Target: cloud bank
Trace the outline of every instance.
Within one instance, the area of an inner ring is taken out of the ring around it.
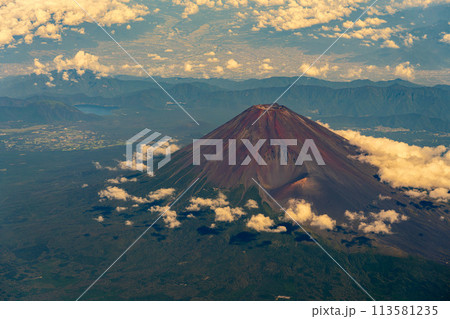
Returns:
[[[0,48],[6,45],[13,45],[23,43],[31,44],[35,37],[60,40],[63,31],[87,22],[91,23],[92,21],[78,5],[73,1],[47,0],[43,1],[29,0],[9,0],[0,2]],[[94,1],[84,0],[77,0],[82,7],[97,21],[103,25],[110,26],[114,24],[122,24],[133,21],[139,21],[150,12],[146,6],[138,4],[130,4],[130,0],[98,0]]]
[[[450,150],[443,145],[435,147],[421,147],[395,141],[385,138],[378,138],[362,135],[356,131],[346,130],[334,131],[345,138],[351,143],[359,147],[369,154],[364,154],[359,157],[359,160],[369,163],[379,168],[379,175],[382,181],[388,182],[394,187],[409,187],[422,190],[409,191],[407,195],[421,195],[443,200],[449,199],[450,183]]]

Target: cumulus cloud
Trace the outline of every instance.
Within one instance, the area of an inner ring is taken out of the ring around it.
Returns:
[[[131,226],[135,223],[129,220],[126,220],[125,223],[126,226]]]
[[[409,61],[407,61],[396,66],[394,72],[395,75],[400,77],[410,79],[414,79],[414,75],[415,71],[413,66],[412,65],[411,66]]]
[[[330,230],[334,229],[336,225],[336,221],[331,218],[326,214],[318,215],[313,212],[311,203],[309,203],[302,199],[301,200],[295,199],[290,199],[288,202],[288,208],[286,212],[285,220],[290,221],[293,219],[300,224],[306,223],[310,223],[311,226],[318,227],[323,230],[324,229]]]
[[[87,22],[92,23],[90,17],[85,14],[75,2],[71,1],[48,0],[44,1],[26,0],[11,0],[7,1],[2,1],[0,5],[0,15],[2,18],[0,21],[0,47],[11,44],[24,43],[31,44],[35,37],[60,40],[62,34],[65,29],[72,28]],[[93,2],[88,0],[78,0],[81,6],[97,21],[103,25],[110,26],[114,24],[122,24],[133,21],[138,21],[149,12],[146,6],[138,4],[131,4],[129,0],[97,0]]]
[[[450,199],[450,190],[446,188],[442,188],[440,187],[432,190],[423,190],[413,189],[405,191],[405,194],[411,197],[422,198],[428,197],[435,200],[440,201],[449,201]]]
[[[117,212],[121,212],[127,210],[127,207],[121,207],[119,206],[115,208],[116,213]]]
[[[174,192],[175,194],[175,189],[173,188],[162,188],[152,192],[151,191],[147,197],[151,200],[154,201],[163,199],[169,197],[173,196]]]
[[[87,70],[90,70],[103,76],[108,75],[114,68],[111,66],[109,67],[100,63],[99,61],[99,57],[85,52],[81,50],[82,51],[78,51],[72,59],[64,59],[62,54],[55,57],[53,61],[56,68],[59,72],[70,69],[76,69],[78,74],[81,75]]]
[[[231,222],[237,219],[241,216],[245,214],[242,208],[238,207],[230,207],[226,195],[219,191],[217,198],[206,198],[196,197],[190,199],[190,205],[185,209],[188,211],[199,211],[202,207],[212,209],[215,213],[215,220],[225,222]]]
[[[155,201],[164,199],[170,197],[174,194],[175,190],[174,188],[164,188],[151,192],[145,197],[139,197],[132,195],[128,194],[125,190],[115,186],[108,186],[105,190],[101,190],[98,194],[101,199],[117,200],[126,201],[132,201],[140,204],[145,203],[150,203]]]
[[[113,179],[109,179],[105,182],[113,184],[117,184],[129,182],[136,182],[137,180],[137,178],[131,178],[129,179],[125,177],[118,177]]]
[[[129,199],[130,199],[131,195],[130,195],[124,190],[120,188],[114,186],[110,186],[105,189],[106,190],[101,190],[99,193],[99,197],[102,198],[106,198],[110,200],[120,200],[125,201]]]
[[[402,1],[395,0],[391,0],[390,6],[391,8],[391,13],[395,13],[395,9],[402,9],[416,7],[423,7],[425,8],[431,5],[437,4],[446,3],[449,1],[447,0],[400,0]]]
[[[353,224],[357,224],[357,229],[365,233],[391,234],[391,224],[400,222],[408,220],[408,217],[404,215],[398,213],[394,210],[382,210],[378,213],[372,213],[366,214],[363,212],[354,212],[346,211],[345,215],[349,220]]]
[[[379,25],[387,22],[386,20],[380,19],[376,17],[372,18],[373,17],[369,17],[364,20],[362,19],[358,20],[355,24],[353,21],[347,21],[342,24],[343,28],[348,29],[346,28],[358,27],[362,28],[370,26],[377,26]]]
[[[137,159],[141,160],[142,170],[148,169],[145,163],[147,160],[147,155],[149,151],[153,151],[153,156],[157,156],[164,155],[168,152],[172,154],[181,148],[176,144],[177,140],[173,139],[163,143],[157,147],[153,146],[155,144],[143,145],[140,152],[134,152],[132,156],[132,161],[119,161],[118,167],[113,169],[117,169],[126,170],[137,170],[137,162],[136,164]]]
[[[268,10],[264,9],[256,9],[252,11],[255,16],[257,21],[255,29],[271,27],[278,31],[287,30],[292,30],[304,28],[319,24],[327,23],[333,20],[340,19],[349,15],[355,10],[359,3],[367,2],[364,0],[353,0],[331,1],[320,0],[302,1],[298,0],[274,1],[263,1],[257,0],[256,3],[261,5],[274,6],[274,8]]]
[[[96,218],[93,219],[101,223],[102,222],[104,221],[104,217],[100,215],[101,216],[99,216]]]
[[[250,209],[255,209],[259,208],[258,204],[255,200],[249,199],[245,205],[245,207],[249,208]]]
[[[353,78],[360,78],[363,71],[363,69],[361,68],[349,68],[347,72],[341,75],[341,77],[346,78],[352,79]]]
[[[270,71],[274,69],[269,63],[262,63],[259,67],[260,70],[264,72]]]
[[[96,169],[100,170],[105,169],[111,171],[115,171],[119,169],[116,167],[104,166],[102,165],[98,162],[93,162],[94,165]]]
[[[161,57],[160,55],[156,54],[147,54],[147,56],[151,58],[154,61],[163,61],[169,59],[166,57]]]
[[[237,62],[237,61],[233,59],[229,59],[227,62],[226,67],[228,69],[236,69],[241,67],[242,65]]]
[[[223,67],[219,66],[216,66],[213,70],[213,72],[218,73],[220,74],[224,72],[224,71]]]
[[[219,207],[223,207],[229,205],[229,203],[226,196],[221,192],[219,192],[217,198],[213,199],[197,197],[189,199],[191,204],[185,209],[188,211],[198,211],[203,207],[207,207],[213,210]]]
[[[79,75],[83,75],[86,70],[90,70],[100,76],[107,76],[110,72],[114,70],[114,66],[108,66],[104,65],[99,62],[99,57],[82,51],[78,51],[73,58],[69,58],[65,59],[63,55],[59,55],[54,58],[52,62],[46,63],[41,63],[38,58],[34,59],[34,67],[33,72],[38,75],[43,74],[50,75],[50,71],[55,69],[59,72],[63,72],[62,77],[65,81],[69,80],[69,74],[64,70],[75,69]],[[53,81],[53,77],[49,76],[50,81],[49,82]]]
[[[385,40],[381,46],[383,48],[392,48],[397,49],[400,47],[392,40],[388,40],[390,39],[386,40]]]
[[[300,66],[299,70],[309,76],[316,77],[325,77],[330,69],[329,65],[327,64],[321,67],[311,66],[310,68],[310,64],[304,63]]]
[[[169,228],[175,228],[180,226],[181,224],[177,219],[177,215],[176,211],[172,210],[171,210],[169,206],[154,206],[149,209],[150,212],[158,212],[165,215],[162,216],[163,220]]]
[[[438,40],[441,42],[445,42],[444,43],[450,44],[450,34],[444,34],[442,38],[443,39]]]
[[[425,195],[443,196],[442,199],[448,196],[450,181],[450,150],[443,145],[435,147],[421,147],[395,141],[385,138],[379,138],[361,135],[359,132],[349,130],[343,131],[334,131],[345,138],[351,143],[359,147],[368,154],[359,155],[359,160],[369,163],[379,168],[378,173],[382,181],[390,183],[394,187],[408,187],[416,189],[424,189],[428,191],[419,193]],[[414,190],[407,193],[411,196],[420,194]]]
[[[245,214],[245,213],[241,208],[237,207],[233,208],[229,206],[225,206],[227,207],[219,207],[214,209],[215,215],[215,220],[218,221],[227,222],[231,222],[235,220],[241,216]]]
[[[272,227],[276,224],[275,223],[270,217],[267,217],[262,214],[258,214],[251,217],[249,221],[247,222],[246,226],[259,232],[286,232],[286,227],[282,226],[279,226],[275,228]]]

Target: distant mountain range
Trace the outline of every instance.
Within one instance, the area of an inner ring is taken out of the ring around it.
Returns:
[[[59,122],[90,121],[100,119],[100,117],[90,114],[86,114],[73,107],[58,101],[50,100],[29,101],[25,100],[6,98],[0,98],[0,122],[18,121],[27,124],[45,124]]]
[[[295,111],[316,120],[320,120],[340,126],[365,127],[380,126],[437,132],[447,132],[450,127],[450,91],[448,85],[440,85],[433,87],[426,87],[402,80],[382,81],[358,80],[350,82],[332,82],[303,76],[278,102],[288,105]],[[48,75],[33,75],[5,78],[0,81],[0,96],[23,99],[35,102],[43,100],[50,101],[58,101],[68,105],[87,104],[105,106],[116,106],[125,111],[130,110],[137,112],[177,108],[167,95],[149,79],[138,78],[126,76],[112,77],[99,77],[89,71],[80,76],[74,71],[68,71],[68,80],[63,78],[61,73],[51,72],[53,79],[50,84]],[[223,79],[157,78],[170,94],[181,103],[200,120],[215,126],[251,105],[271,102],[278,98],[285,88],[293,82],[296,78],[280,77],[239,81]]]

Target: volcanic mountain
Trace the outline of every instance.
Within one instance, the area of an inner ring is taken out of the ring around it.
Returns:
[[[193,149],[191,145],[177,152],[171,163],[173,167],[179,167],[175,172],[175,176],[181,173],[198,175],[217,187],[231,188],[242,184],[247,188],[254,184],[252,177],[273,194],[275,198],[282,200],[298,196],[317,203],[319,209],[327,209],[330,202],[336,209],[362,209],[370,202],[377,198],[379,194],[390,195],[391,189],[380,183],[376,178],[377,169],[355,159],[361,153],[357,148],[344,139],[323,126],[296,113],[284,106],[275,104],[256,122],[269,105],[255,105],[205,136],[201,139],[223,139],[223,161],[207,161],[203,157],[200,165],[196,166],[192,165]],[[312,140],[317,147],[325,164],[320,166],[310,151],[313,161],[306,161],[301,165],[295,164],[305,140]],[[287,165],[280,165],[281,156],[280,147],[269,144],[272,139],[296,140],[297,145],[288,145],[287,150]],[[261,140],[266,140],[258,152],[267,165],[259,165],[242,142],[245,138],[254,146]],[[230,140],[236,140],[236,165],[230,165],[228,159],[230,155]],[[203,146],[200,154],[214,154],[216,151],[214,146]],[[252,160],[246,165],[241,165],[249,154]]]
[[[216,146],[201,146],[200,165],[193,165],[193,145],[189,145],[174,153],[170,163],[157,172],[158,177],[174,186],[185,184],[196,177],[200,178],[199,185],[223,189],[241,189],[242,197],[246,191],[256,188],[263,200],[277,212],[279,207],[256,185],[253,179],[259,182],[284,208],[290,199],[301,199],[311,203],[316,211],[327,214],[340,225],[344,225],[349,221],[345,211],[370,213],[385,210],[394,210],[404,216],[405,222],[392,225],[393,233],[387,236],[363,233],[396,251],[411,253],[446,262],[449,256],[447,244],[450,238],[447,227],[438,218],[448,213],[448,206],[412,199],[408,197],[400,190],[380,181],[376,167],[358,160],[361,150],[324,126],[294,112],[284,106],[276,104],[269,109],[270,105],[254,105],[202,138],[223,141],[223,160],[206,160],[204,155],[217,153]],[[307,140],[312,140],[317,148],[325,165],[320,165],[312,149],[307,150],[311,160],[305,160],[300,166],[296,162]],[[282,164],[282,148],[269,142],[274,139],[294,140],[297,145],[287,145],[287,156],[285,165]],[[265,164],[258,163],[250,153],[246,144],[257,145],[258,141],[262,145],[258,151]],[[229,156],[236,153],[236,160],[230,165]]]

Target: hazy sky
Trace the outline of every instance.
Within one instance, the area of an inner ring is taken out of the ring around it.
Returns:
[[[401,78],[424,84],[450,83],[449,67],[450,31],[450,0],[378,0],[356,24],[351,23],[374,1],[359,0],[136,0],[76,0],[80,5],[112,35],[150,74],[161,76],[247,78],[299,75],[348,28],[347,33],[308,71],[306,75],[332,80],[348,80],[364,78],[375,80]],[[45,74],[54,69],[64,73],[64,69],[93,70],[101,75],[125,74],[143,76],[143,72],[85,13],[73,0],[0,0],[0,76],[34,73]]]

